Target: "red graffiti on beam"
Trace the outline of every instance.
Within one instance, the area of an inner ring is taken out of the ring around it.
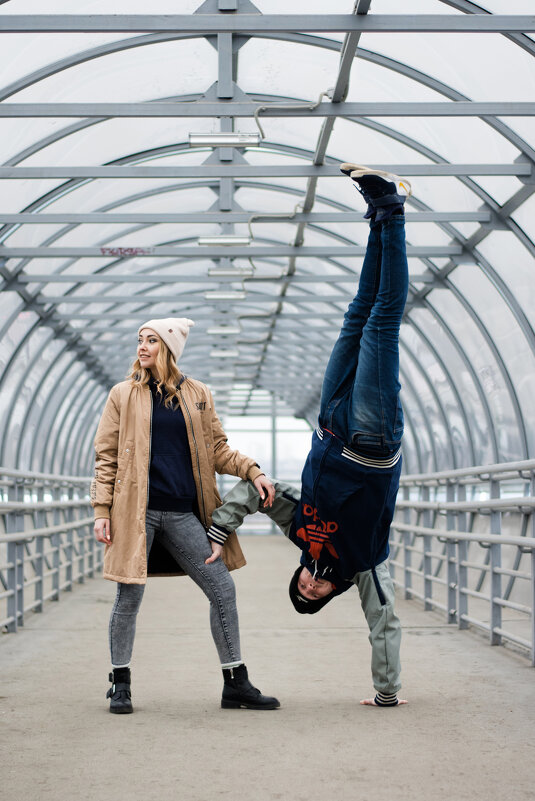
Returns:
[[[150,255],[154,252],[154,248],[130,247],[100,247],[101,255],[119,257],[128,257],[144,255]]]

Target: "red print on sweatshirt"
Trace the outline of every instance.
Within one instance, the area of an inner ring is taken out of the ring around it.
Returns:
[[[309,544],[309,553],[312,558],[317,561],[324,546],[332,556],[337,559],[339,558],[337,553],[329,538],[329,534],[336,532],[338,528],[338,524],[333,521],[325,522],[318,516],[317,509],[308,504],[303,504],[302,508],[304,517],[312,518],[303,527],[297,530],[297,536]]]

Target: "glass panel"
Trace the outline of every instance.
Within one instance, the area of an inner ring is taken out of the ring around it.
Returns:
[[[506,287],[494,286],[481,268],[461,263],[439,290],[417,280],[429,270],[426,260],[410,257],[409,267],[417,302],[408,312],[402,334],[403,395],[408,424],[404,448],[406,471],[517,458],[534,449],[530,402],[535,392],[533,253],[535,195],[528,196],[532,187],[513,176],[409,177],[415,190],[407,211],[475,212],[487,202],[504,207],[520,230],[492,232],[473,220],[442,224],[407,222],[407,240],[412,245],[435,247],[471,237]],[[137,326],[146,317],[189,314],[198,322],[184,355],[183,369],[209,382],[215,360],[209,354],[215,344],[236,347],[240,357],[230,361],[236,377],[231,390],[214,381],[218,407],[232,415],[246,409],[248,417],[270,409],[270,390],[279,391],[278,414],[294,409],[314,422],[323,369],[362,265],[362,257],[296,258],[294,275],[318,278],[309,282],[207,280],[209,268],[225,263],[214,259],[137,258],[101,258],[8,260],[4,277],[21,269],[44,280],[0,295],[0,317],[8,321],[34,292],[38,301],[55,298],[48,309],[79,333],[80,341],[100,359],[104,373],[122,378],[132,356]],[[205,161],[218,164],[219,150],[188,148],[189,131],[219,131],[220,119],[4,119],[0,161],[35,166],[96,165],[119,161],[130,164],[192,166],[197,173],[190,179],[9,180],[0,213],[32,209],[52,213],[105,211],[198,213],[194,223],[32,224],[1,226],[0,243],[16,248],[36,245],[150,247],[160,244],[193,244],[200,234],[249,233],[246,223],[206,222],[203,213],[218,208],[219,180],[202,174]],[[193,99],[207,91],[218,78],[218,51],[202,36],[131,47],[139,34],[40,34],[2,35],[0,100],[15,102],[145,101],[164,98]],[[428,102],[452,99],[531,101],[535,67],[533,55],[503,35],[405,34],[363,34],[352,68],[347,101]],[[91,461],[86,402],[97,416],[105,399],[71,352],[58,356],[64,344],[43,327],[29,333],[38,320],[34,312],[22,311],[3,339],[0,414],[9,460],[75,470]],[[327,164],[348,160],[383,165],[471,164],[512,164],[535,145],[534,118],[503,118],[494,124],[473,117],[401,117],[336,119],[327,147]],[[294,99],[313,101],[336,82],[343,33],[237,39],[237,78],[241,91],[290,103]],[[262,118],[267,137],[263,147],[240,151],[251,165],[266,165],[268,176],[235,179],[231,195],[236,211],[292,213],[311,185],[307,178],[276,177],[269,167],[309,164],[324,126],[322,118]],[[293,243],[300,228],[293,221],[254,222],[252,256],[257,275],[285,273],[291,261],[287,257],[258,258],[253,249],[267,243]],[[319,221],[303,229],[305,247],[366,243],[367,229],[363,222]],[[323,177],[317,181],[313,211],[364,210],[365,205],[347,179]],[[462,14],[460,10],[437,0],[374,0],[372,14]],[[324,0],[257,0],[258,9],[265,14],[326,14]],[[76,10],[81,14],[148,13],[141,0],[92,0]],[[532,13],[532,0],[488,0],[484,9],[498,14]],[[150,13],[194,13],[202,0],[154,0]],[[2,5],[1,15],[43,13],[42,0],[13,0]],[[206,333],[210,323],[241,319],[241,334],[218,341]],[[210,302],[203,293],[207,289],[246,290],[244,301]],[[298,448],[291,439],[310,435],[277,433],[280,458],[287,447],[292,459]],[[45,13],[72,14],[72,0],[51,0]],[[328,13],[352,13],[352,0],[331,0]],[[55,272],[88,276],[82,283],[51,282]],[[156,284],[154,275],[188,277],[188,281]],[[254,119],[235,119],[236,129],[256,131]],[[449,273],[453,263],[435,256],[428,263]],[[313,363],[316,369],[303,385],[303,363]],[[270,435],[259,430],[265,452],[271,447]],[[48,400],[58,406],[58,418],[52,419]],[[472,309],[481,317],[483,329],[470,317]],[[236,258],[234,266],[250,267],[249,260]],[[9,367],[9,359],[22,341],[22,347]],[[101,279],[120,276],[121,283]],[[143,284],[131,279],[146,274]]]
[[[456,430],[454,434],[458,455],[465,457],[459,460],[459,466],[468,466],[471,462],[471,453],[474,453],[475,464],[481,464],[498,461],[497,447],[493,446],[491,422],[486,413],[486,398],[478,378],[477,367],[472,365],[472,347],[463,361],[462,355],[464,351],[462,345],[469,342],[472,330],[466,313],[453,296],[444,291],[436,291],[430,294],[430,299],[440,315],[444,316],[450,330],[449,331],[432,309],[411,309],[411,319],[420,331],[428,338],[442,358],[451,383],[456,387],[456,394],[463,406],[464,414],[468,421],[468,433],[474,446],[469,448],[466,440],[467,434],[461,430]],[[406,338],[406,329],[403,325],[402,332],[402,339]]]
[[[17,450],[19,441],[22,435],[22,425],[26,411],[33,398],[33,385],[30,377],[33,373],[32,368],[34,364],[39,362],[42,346],[52,337],[49,328],[35,328],[29,336],[20,337],[21,346],[11,364],[4,374],[2,384],[2,404],[4,408],[4,413],[2,417],[3,439],[0,457],[0,463],[5,466],[18,467]],[[14,329],[18,329],[17,333],[28,330],[31,318],[36,319],[35,315],[29,315],[25,320],[20,317],[10,331],[11,338],[15,333]]]
[[[511,459],[523,458],[523,451],[518,432],[518,422],[504,378],[490,348],[490,344],[484,337],[482,333],[451,293],[435,291],[429,295],[429,303],[440,313],[453,331],[458,341],[463,347],[479,381],[492,414],[492,424],[498,438],[499,455],[497,461],[507,461]],[[475,298],[475,286],[486,298],[487,294],[482,287],[482,282],[476,278],[470,296]],[[456,282],[464,286],[465,282],[457,278]],[[463,269],[469,269],[469,265],[463,265]],[[469,276],[474,281],[474,275]],[[464,391],[461,385],[460,392]]]
[[[535,390],[535,358],[514,316],[494,287],[486,278],[481,270],[475,266],[465,265],[462,270],[457,270],[453,275],[453,280],[463,292],[470,295],[473,307],[483,322],[492,332],[492,340],[503,361],[503,371],[507,373],[512,385],[509,389],[505,390],[505,380],[490,367],[484,374],[491,390],[487,395],[504,397],[507,390],[507,405],[511,410],[506,416],[502,414],[502,424],[498,429],[505,462],[526,457],[524,437],[527,432],[519,430],[518,414],[527,422],[530,418]],[[513,411],[513,400],[515,395],[520,407],[518,411]],[[504,382],[504,389],[501,393],[498,388]],[[531,432],[533,427],[528,424],[527,429]],[[535,442],[532,436],[531,445]]]

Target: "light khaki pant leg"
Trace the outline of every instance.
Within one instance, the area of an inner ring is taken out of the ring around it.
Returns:
[[[358,589],[362,608],[370,630],[369,639],[372,649],[371,669],[374,687],[377,691],[387,694],[397,693],[401,687],[400,680],[400,658],[401,626],[394,609],[395,597],[394,588],[386,560],[376,567],[376,574],[386,602],[382,606],[371,570],[361,572],[355,576],[354,581]]]

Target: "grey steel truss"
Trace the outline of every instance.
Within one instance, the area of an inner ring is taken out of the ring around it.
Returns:
[[[133,354],[137,326],[147,317],[186,315],[197,321],[184,356],[184,369],[213,386],[221,413],[271,414],[271,395],[278,397],[279,409],[315,422],[322,374],[345,309],[357,283],[367,235],[357,194],[351,200],[338,166],[344,160],[367,160],[366,153],[349,150],[351,142],[380,142],[385,158],[372,164],[414,178],[414,194],[407,205],[411,289],[401,335],[401,367],[407,424],[406,461],[411,473],[533,457],[535,438],[529,418],[535,378],[533,293],[535,160],[533,82],[535,16],[493,13],[464,0],[434,3],[463,13],[411,14],[375,15],[372,0],[337,2],[333,14],[306,13],[264,13],[249,0],[207,0],[194,14],[107,14],[41,15],[0,13],[0,41],[30,37],[36,48],[46,46],[48,34],[78,34],[80,50],[30,64],[0,87],[0,124],[20,133],[20,145],[0,152],[0,178],[5,190],[0,208],[0,334],[2,341],[0,464],[15,468],[80,474],[90,469],[92,434],[109,385],[123,377]],[[111,93],[73,102],[54,95],[48,83],[75,80],[76,73],[136,51],[140,63],[160,46],[188,47],[188,58],[201,45],[215,52],[214,72],[204,90],[116,101]],[[423,71],[408,46],[405,59],[380,44],[385,33],[416,43],[440,33],[479,51],[498,39],[514,57],[521,53],[526,75],[510,70],[526,91],[474,97],[438,76],[449,74],[431,61]],[[261,70],[281,68],[273,59],[281,46],[297,55],[314,51],[332,67],[327,84],[312,74],[309,85],[292,81],[292,63],[286,65],[287,80],[266,90]],[[214,131],[260,130],[260,147],[189,147],[185,131],[211,124]],[[481,160],[441,146],[440,125],[469,125],[493,146],[481,146]],[[364,69],[396,82],[391,97],[358,93]],[[242,75],[242,64],[260,43],[264,54],[254,74]],[[250,244],[201,244],[204,235],[249,237]],[[137,122],[159,139],[127,134]],[[92,34],[91,47],[83,46],[84,34]],[[124,134],[119,148],[113,125]],[[507,270],[508,252],[515,263]]]

